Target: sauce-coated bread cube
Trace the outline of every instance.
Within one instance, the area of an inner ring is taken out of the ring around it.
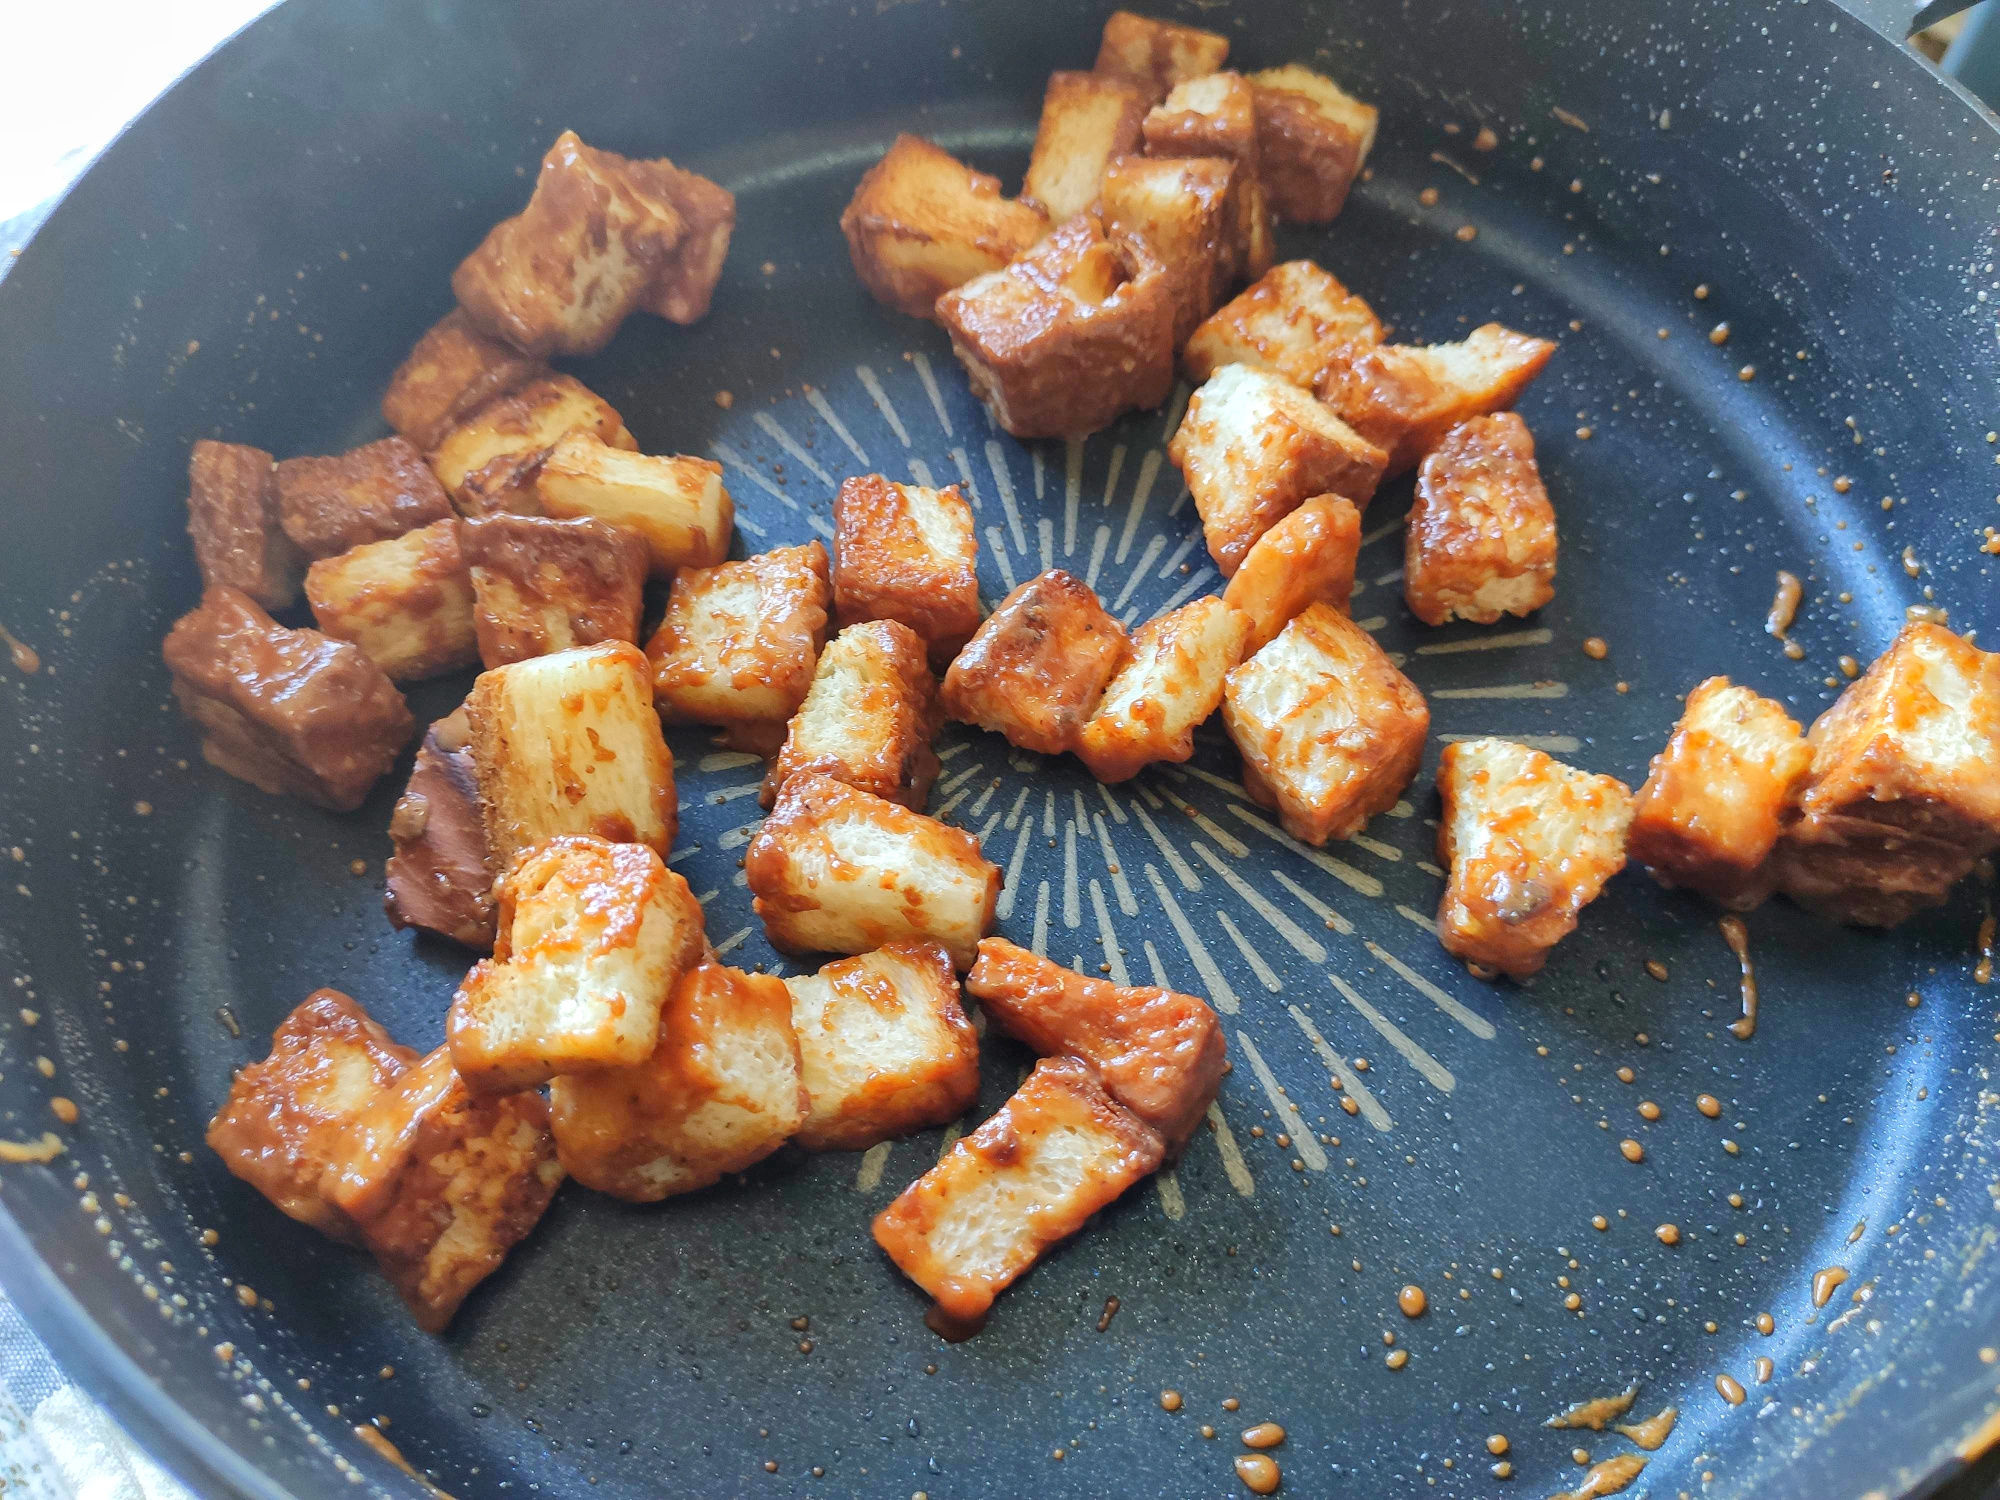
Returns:
[[[489,401],[448,432],[429,455],[430,464],[461,515],[478,516],[505,511],[529,514],[544,512],[538,482],[544,465],[561,439],[574,432],[613,449],[632,450],[637,446],[615,409],[571,376],[547,375]]]
[[[267,609],[280,609],[295,601],[305,560],[282,528],[274,464],[270,452],[244,445],[203,439],[194,442],[189,460],[188,527],[204,586],[236,588]]]
[[[1524,979],[1540,971],[1555,944],[1576,928],[1578,913],[1626,863],[1626,832],[1632,816],[1633,796],[1623,782],[1561,764],[1544,753],[1509,741],[1488,738],[1448,744],[1436,775],[1443,804],[1438,833],[1439,860],[1449,872],[1436,923],[1443,947],[1469,964]]]
[[[287,535],[308,558],[330,558],[357,546],[394,537],[452,516],[451,500],[417,448],[403,437],[390,437],[332,457],[303,457],[279,461],[275,470],[281,523]]]
[[[1343,92],[1333,81],[1301,65],[1294,64],[1250,74],[1255,101],[1262,175],[1279,219],[1307,223],[1324,223],[1337,216],[1374,143],[1379,111]]]
[[[943,680],[941,701],[948,717],[1001,733],[1014,745],[1047,755],[1076,749],[1083,726],[1096,711],[1106,688],[1129,653],[1123,626],[1105,611],[1093,589],[1064,570],[1055,569],[1022,583],[1006,596],[951,665]]]
[[[1141,123],[1146,155],[1165,158],[1220,157],[1237,163],[1254,177],[1259,165],[1254,93],[1248,80],[1235,71],[1219,71],[1175,84],[1163,101],[1152,108]]]
[[[1125,80],[1141,88],[1149,102],[1156,102],[1181,82],[1213,73],[1228,59],[1229,39],[1217,33],[1147,17],[1123,10],[1114,12],[1105,23],[1093,71]]]
[[[682,326],[700,320],[709,310],[733,234],[736,212],[734,195],[713,181],[663,158],[629,160],[626,172],[645,187],[674,206],[687,230],[642,291],[639,308]]]
[[[1273,266],[1249,287],[1214,312],[1193,333],[1183,349],[1183,366],[1190,379],[1205,381],[1222,367],[1235,362],[1276,375],[1303,389],[1313,390],[1322,371],[1355,349],[1380,344],[1383,330],[1371,307],[1311,260],[1296,260]]]
[[[497,515],[458,523],[459,542],[469,573],[479,660],[489,668],[549,653],[617,639],[637,643],[650,550],[636,531],[593,519]]]
[[[1242,214],[1235,201],[1240,170],[1234,163],[1218,158],[1175,159],[1129,156],[1114,159],[1105,173],[1102,188],[1103,225],[1110,238],[1138,241],[1165,266],[1174,305],[1172,345],[1176,350],[1223,298],[1236,278],[1241,253],[1235,237]]]
[[[1449,430],[1422,462],[1405,536],[1405,600],[1414,616],[1428,624],[1441,626],[1454,618],[1489,625],[1507,614],[1524,617],[1553,599],[1557,557],[1556,517],[1536,464],[1533,439],[1521,418],[1511,411],[1469,420]]]
[[[394,807],[388,831],[395,851],[386,863],[385,911],[396,928],[421,927],[477,949],[490,950],[495,942],[496,908],[492,892],[495,875],[479,805],[476,771],[468,744],[469,724],[463,707],[430,726],[416,756],[407,788]]]
[[[364,543],[346,552],[314,562],[306,572],[305,593],[317,626],[328,635],[355,643],[394,681],[418,680],[469,665],[477,658],[472,583],[460,550],[456,520],[446,518],[386,540]]]
[[[979,1089],[978,1038],[964,1012],[950,956],[939,943],[904,941],[824,966],[817,974],[786,978],[809,1110],[797,1138],[811,1150],[853,1150],[954,1120],[975,1102]]]
[[[550,373],[544,363],[479,330],[461,309],[456,309],[423,335],[392,377],[382,401],[382,414],[387,424],[421,450],[430,451],[455,426],[489,401]]]
[[[1140,87],[1108,74],[1057,70],[1049,75],[1037,133],[1022,188],[1022,198],[1040,207],[1055,224],[1093,209],[1105,169],[1113,158],[1139,150],[1143,118],[1152,100]]]
[[[824,775],[921,812],[940,765],[931,743],[941,718],[936,681],[928,666],[924,641],[906,626],[891,620],[874,620],[848,626],[822,650],[808,693],[790,722],[783,745],[764,782],[760,800],[768,808],[787,779],[804,771]]]
[[[1318,395],[1354,429],[1389,454],[1387,473],[1394,475],[1414,465],[1454,427],[1473,418],[1511,407],[1552,356],[1555,344],[1488,323],[1475,329],[1461,342],[1426,346],[1381,344],[1351,346],[1323,368],[1316,386]]]
[[[1308,500],[1269,529],[1252,546],[1225,589],[1223,601],[1246,616],[1249,626],[1244,655],[1261,650],[1288,622],[1313,602],[1325,603],[1343,614],[1349,613],[1361,534],[1359,510],[1340,495],[1321,495]]]
[[[1222,700],[1226,676],[1242,659],[1250,622],[1222,600],[1208,595],[1145,623],[1132,636],[1126,661],[1109,683],[1096,710],[1082,728],[1075,751],[1100,782],[1127,781],[1148,763],[1186,761],[1193,753],[1193,731],[1213,713]]]
[[[977,541],[972,511],[955,484],[941,490],[897,483],[875,474],[844,479],[834,502],[832,580],[836,619],[842,627],[869,620],[892,620],[907,626],[926,642],[933,668],[942,671],[978,628],[981,617],[977,575]]]
[[[553,445],[539,467],[535,484],[539,510],[553,517],[588,517],[632,530],[644,539],[650,551],[652,576],[663,578],[683,567],[712,567],[727,558],[734,524],[734,507],[717,462],[692,457],[643,455],[587,429],[572,432]]]

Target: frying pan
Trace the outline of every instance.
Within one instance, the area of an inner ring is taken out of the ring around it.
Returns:
[[[1133,620],[1216,585],[1151,412],[1076,446],[1016,444],[986,424],[934,329],[880,311],[856,285],[834,222],[856,178],[899,128],[1018,175],[1046,72],[1090,62],[1101,11],[1042,3],[532,4],[292,0],[210,58],[110,149],[0,284],[1,622],[42,655],[39,673],[5,672],[0,1121],[10,1139],[39,1134],[59,1093],[82,1109],[59,1163],[0,1169],[0,1280],[76,1374],[203,1493],[306,1497],[417,1491],[351,1432],[378,1417],[409,1460],[455,1494],[1229,1494],[1236,1426],[1277,1419],[1292,1494],[1499,1494],[1484,1439],[1506,1433],[1521,1495],[1573,1486],[1571,1447],[1632,1452],[1624,1438],[1539,1425],[1573,1402],[1640,1386],[1633,1415],[1680,1411],[1637,1488],[1656,1495],[1811,1496],[1915,1492],[1977,1450],[1995,1390],[1994,995],[1972,978],[1983,886],[1888,936],[1833,929],[1780,902],[1749,919],[1764,1011],[1753,1041],[1732,1038],[1738,968],[1701,903],[1623,875],[1532,985],[1479,984],[1436,946],[1432,766],[1444,735],[1519,735],[1636,785],[1692,682],[1725,671],[1812,717],[1920,604],[1992,633],[1995,355],[1993,125],[1881,38],[1821,0],[1572,6],[1256,4],[1157,7],[1229,33],[1244,65],[1311,61],[1383,108],[1373,172],[1332,227],[1286,231],[1283,252],[1323,259],[1410,338],[1444,339],[1492,317],[1563,343],[1523,406],[1564,525],[1560,592],[1535,619],[1490,629],[1414,627],[1395,580],[1407,480],[1374,500],[1355,607],[1431,697],[1434,755],[1400,811],[1317,858],[1278,838],[1238,793],[1226,743],[1107,795],[1078,769],[954,729],[933,809],[984,835],[1012,893],[1001,931],[1075,961],[1203,992],[1223,1008],[1236,1070],[1179,1172],[1134,1191],[1010,1292],[981,1337],[947,1347],[867,1237],[868,1218],[940,1152],[940,1131],[861,1157],[783,1152],[737,1183],[645,1210],[572,1189],[440,1339],[420,1335],[365,1261],[279,1216],[201,1147],[202,1123],[287,1009],[320,984],[356,994],[407,1044],[433,1046],[465,952],[386,925],[378,892],[395,775],[351,818],[267,798],[206,768],[169,698],[157,642],[198,593],[181,511],[188,442],[212,433],[286,453],[332,452],[379,434],[378,392],[411,341],[448,307],[447,278],[564,126],[616,151],[674,154],[736,190],[742,219],[713,315],[690,330],[639,319],[576,373],[618,405],[646,449],[718,456],[752,550],[809,537],[847,472],[963,481],[977,501],[987,596],[1052,563],[1072,568]],[[754,767],[679,732],[685,870],[735,962],[772,964],[735,867],[754,817]],[[1760,629],[1780,567],[1806,580],[1794,662]],[[977,1122],[1009,1091],[1025,1058],[991,1040]],[[467,685],[418,689],[417,712],[442,714]],[[1815,1310],[1813,1274],[1838,1265],[1849,1280]],[[1424,1318],[1396,1312],[1403,1283],[1428,1290]]]

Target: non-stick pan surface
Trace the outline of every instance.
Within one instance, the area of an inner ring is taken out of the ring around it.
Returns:
[[[1543,1430],[1549,1413],[1638,1383],[1635,1415],[1680,1410],[1640,1489],[1760,1497],[1900,1492],[1948,1460],[1995,1403],[1994,994],[1972,978],[1982,888],[1888,936],[1834,930],[1779,902],[1749,919],[1764,1008],[1754,1041],[1732,1038],[1738,972],[1707,907],[1625,874],[1531,986],[1479,984],[1436,946],[1431,774],[1363,839],[1306,856],[1246,805],[1219,735],[1190,765],[1105,794],[1078,769],[954,729],[935,805],[1008,868],[1006,935],[1215,999],[1235,1057],[1216,1130],[1011,1291],[980,1338],[946,1347],[867,1236],[867,1219],[938,1154],[938,1131],[865,1156],[781,1154],[737,1184],[646,1210],[572,1189],[441,1339],[421,1335],[365,1261],[280,1217],[201,1146],[203,1122],[286,1010],[320,984],[352,991],[410,1045],[433,1046],[464,952],[388,928],[378,894],[395,776],[345,819],[265,797],[206,768],[169,700],[157,642],[197,592],[182,526],[186,445],[201,434],[322,453],[375,436],[385,376],[448,300],[447,277],[564,126],[622,152],[671,152],[737,190],[742,222],[712,317],[687,331],[640,319],[578,374],[617,403],[645,448],[719,457],[751,551],[822,532],[834,482],[865,470],[962,482],[977,499],[985,592],[1060,563],[1134,619],[1217,585],[1152,412],[1074,448],[1011,442],[970,402],[941,335],[865,299],[834,224],[855,179],[898,128],[921,131],[1005,175],[1018,174],[1045,73],[1091,59],[1101,12],[1052,4],[520,5],[293,0],[205,63],[110,151],[0,286],[0,622],[42,654],[38,674],[5,673],[0,1135],[60,1131],[70,1154],[50,1168],[0,1167],[0,1277],[56,1346],[176,1466],[215,1493],[411,1492],[350,1430],[372,1419],[453,1494],[1231,1494],[1235,1428],[1277,1419],[1290,1494],[1498,1493],[1484,1439],[1507,1433],[1521,1495],[1574,1485],[1570,1450],[1633,1451],[1616,1435]],[[1185,12],[1229,32],[1245,65],[1315,60],[1384,110],[1372,175],[1330,229],[1289,231],[1282,248],[1333,266],[1409,338],[1444,339],[1492,317],[1563,343],[1524,405],[1563,524],[1559,596],[1535,619],[1489,630],[1416,628],[1399,601],[1401,484],[1374,501],[1355,612],[1408,664],[1446,735],[1519,735],[1636,785],[1693,681],[1723,671],[1814,716],[1919,604],[1993,632],[1995,497],[1995,132],[1914,63],[1828,4],[1589,1],[1558,7],[1241,4]],[[771,965],[738,873],[757,769],[682,733],[683,858],[719,948]],[[1806,580],[1794,662],[1761,627],[1781,567]],[[978,1120],[1006,1094],[1024,1058],[990,1042]],[[420,690],[419,713],[443,713],[465,682]],[[1813,1274],[1837,1265],[1848,1281],[1815,1311]],[[1429,1292],[1425,1318],[1396,1312],[1403,1283]]]

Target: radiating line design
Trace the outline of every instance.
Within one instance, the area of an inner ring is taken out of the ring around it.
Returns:
[[[1179,764],[1164,766],[1166,773],[1177,779],[1195,779],[1213,787],[1239,801],[1249,801],[1248,793],[1239,782],[1213,773],[1192,764]]]
[[[1212,567],[1204,565],[1185,582],[1182,587],[1156,608],[1155,615],[1162,615],[1174,609],[1205,587],[1217,574]]]
[[[1169,440],[1178,427],[1191,393],[1190,388],[1183,382],[1177,382],[1165,409],[1159,440],[1163,443]]]
[[[1045,790],[1044,804],[1042,816],[1044,837],[1053,840],[1056,831],[1055,810],[1055,802],[1053,790]]]
[[[1047,957],[1051,886],[1045,879],[1039,883],[1031,944],[1031,950],[1041,956]]]
[[[1154,985],[1160,988],[1172,988],[1157,951],[1150,939],[1142,941],[1142,947],[1147,957]]]
[[[1232,1188],[1243,1198],[1254,1197],[1255,1184],[1243,1154],[1218,1104],[1211,1103],[1206,1117],[1213,1131],[1226,1176]]]
[[[1354,833],[1343,841],[1389,862],[1400,862],[1402,855],[1400,849],[1362,833]]]
[[[1079,517],[1083,447],[1080,440],[1070,439],[1065,444],[1064,525],[1064,554],[1071,555],[1075,549]],[[1038,477],[1040,472],[1040,453],[1037,449],[1036,457]],[[1040,492],[1038,479],[1038,497]]]
[[[1453,1074],[1336,974],[1327,976],[1333,986],[1354,1009],[1414,1068],[1440,1092],[1449,1093],[1456,1088]]]
[[[1037,502],[1045,498],[1045,464],[1042,448],[1038,446],[1029,449],[1034,492]]]
[[[996,811],[980,830],[976,837],[983,851],[994,832],[1001,822],[1002,814]],[[975,811],[968,816],[977,816]]]
[[[1430,696],[1433,700],[1465,700],[1480,699],[1503,700],[1545,700],[1565,698],[1570,690],[1565,682],[1543,682],[1494,684],[1455,688],[1433,689]]]
[[[1276,826],[1241,806],[1231,805],[1229,812],[1260,833],[1330,874],[1364,896],[1378,899],[1385,889],[1380,880],[1316,849],[1292,839]]]
[[[982,762],[976,761],[954,773],[938,790],[947,795],[956,790],[984,768]]]
[[[962,790],[947,798],[945,802],[929,814],[932,818],[942,821],[950,817],[957,808],[969,794],[967,790]]]
[[[1195,852],[1301,957],[1314,964],[1325,962],[1328,956],[1325,947],[1316,939],[1299,927],[1203,843],[1196,841],[1193,845]]]
[[[1283,983],[1244,936],[1225,911],[1218,908],[1214,914],[1219,924],[1235,946],[1253,974],[1266,990],[1274,994],[1282,993]]]
[[[1371,954],[1471,1033],[1483,1040],[1492,1040],[1497,1033],[1491,1024],[1437,986],[1414,971],[1378,944],[1370,941],[1364,945]]]
[[[1076,841],[1076,826],[1074,820],[1066,820],[1064,839],[1064,864],[1062,918],[1066,928],[1074,929],[1080,925],[1081,919]]]
[[[1167,839],[1141,803],[1135,802],[1132,809],[1184,889],[1192,892],[1202,890],[1202,884],[1198,876]]]
[[[810,513],[807,517],[808,527],[826,541],[832,541],[834,537],[834,532],[829,522],[822,516],[816,513]]]
[[[720,893],[720,888],[715,888],[696,896],[697,902],[705,907],[712,899]]]
[[[1323,1037],[1309,1017],[1295,1004],[1287,1008],[1342,1091],[1353,1098],[1363,1118],[1377,1131],[1386,1132],[1393,1128],[1393,1121],[1386,1110],[1360,1080],[1357,1074]]]
[[[1006,817],[1004,826],[1011,830],[1016,826],[1031,790],[1030,786],[1022,786]]]
[[[938,759],[942,763],[947,762],[971,748],[966,741],[960,740],[937,752]]]
[[[1499,734],[1445,733],[1438,736],[1443,743],[1458,743],[1487,738],[1496,738],[1554,754],[1575,753],[1581,749],[1581,742],[1577,737],[1565,734]]]
[[[862,1155],[856,1176],[854,1187],[857,1192],[869,1192],[878,1187],[882,1179],[890,1150],[890,1143],[882,1142],[868,1148]]]
[[[1121,912],[1128,916],[1138,916],[1140,911],[1136,897],[1123,871],[1123,865],[1112,845],[1107,827],[1101,814],[1093,813],[1091,822],[1097,834],[1108,874],[1112,882]]]
[[[857,376],[905,449],[911,446],[911,438],[900,417],[871,367],[862,365],[856,367]]]
[[[747,795],[753,795],[761,790],[762,784],[761,780],[730,787],[719,789],[708,794],[708,801],[713,804],[720,804],[735,800]]]
[[[1012,916],[1019,888],[1021,870],[1027,846],[1033,832],[1032,819],[1022,823],[1011,861],[1007,868],[1001,893],[996,908],[997,917],[1003,921]]]
[[[1016,548],[1025,556],[1029,550],[1012,483],[1012,479],[1003,447],[997,440],[989,440],[985,446],[986,456]]]
[[[710,444],[710,450],[715,458],[744,474],[763,490],[794,511],[801,510],[798,502],[769,479],[746,458],[726,443],[718,441]]]
[[[1092,781],[1116,823],[1122,825],[1128,821],[1125,813],[1119,806],[1108,785],[1102,782]]]
[[[1396,912],[1434,937],[1438,933],[1434,916],[1424,914],[1405,904],[1397,903],[1395,907]]]
[[[1096,588],[1102,564],[1112,531],[1108,525],[1101,524],[1096,527],[1091,551],[1086,570],[1085,581],[1094,589]]]
[[[966,450],[962,447],[952,447],[949,452],[959,475],[959,479],[969,503],[975,511],[982,508],[982,502],[978,486],[974,479]]]
[[[1156,576],[1163,579],[1169,576],[1186,558],[1189,553],[1197,543],[1203,540],[1202,534],[1197,531],[1186,535],[1180,544],[1161,566]]]
[[[940,426],[947,438],[955,436],[953,425],[944,403],[940,388],[927,355],[922,352],[913,352],[911,361],[928,396]]]
[[[1399,799],[1388,811],[1387,816],[1398,819],[1407,819],[1414,816],[1415,809],[1407,800]]]
[[[1402,529],[1408,518],[1408,511],[1366,532],[1360,540],[1360,547],[1365,548]]]
[[[749,936],[752,929],[746,925],[731,934],[715,945],[714,950],[717,956],[725,955],[743,943]]]
[[[1155,535],[1149,541],[1139,561],[1129,573],[1124,586],[1111,607],[1114,612],[1123,610],[1134,592],[1145,579],[1146,572],[1165,544],[1165,536]]]
[[[728,830],[719,836],[716,841],[717,847],[726,850],[746,845],[757,834],[763,820],[759,819]]]
[[[912,456],[909,460],[909,468],[916,483],[925,488],[936,488],[935,482],[931,469],[925,460]]]
[[[766,537],[769,533],[765,528],[746,516],[739,514],[736,518],[736,524],[753,536],[760,539]]]
[[[1403,567],[1398,567],[1376,577],[1372,581],[1375,586],[1384,586],[1402,579],[1404,575]]]
[[[1190,806],[1184,809],[1185,814],[1198,830],[1206,834],[1227,852],[1240,859],[1248,857],[1250,847],[1217,825],[1198,810]]]
[[[702,846],[697,844],[680,847],[669,854],[664,863],[671,866],[691,857],[700,852]]]
[[[1331,929],[1344,936],[1351,936],[1355,930],[1353,923],[1294,881],[1282,871],[1274,868],[1271,872],[1274,878],[1296,899]]]
[[[1237,997],[1154,866],[1146,864],[1144,872],[1198,974],[1209,989],[1208,999],[1225,1014],[1237,1014],[1241,1007]]]
[[[1375,615],[1355,620],[1356,627],[1371,633],[1384,629],[1388,623],[1387,616]]]
[[[737,769],[747,766],[761,764],[762,758],[754,754],[740,751],[718,751],[704,754],[697,763],[697,769],[703,773],[713,773]]]
[[[1054,522],[1046,517],[1037,520],[1038,536],[1043,573],[1054,567]]]
[[[816,387],[807,387],[806,394],[808,401],[816,412],[859,462],[872,468],[872,463],[867,454],[828,402],[823,392]]]
[[[1177,1222],[1183,1219],[1186,1213],[1186,1201],[1175,1169],[1167,1168],[1155,1174],[1155,1184],[1163,1214],[1170,1221]]]
[[[1104,953],[1104,960],[1110,967],[1109,978],[1118,985],[1129,985],[1130,981],[1115,928],[1099,882],[1092,878],[1088,887]]]
[[[1001,784],[998,778],[991,778],[967,812],[968,818],[975,818],[981,815]]]
[[[1418,868],[1426,874],[1437,879],[1442,879],[1446,878],[1446,872],[1440,867],[1428,861],[1420,860],[1416,862]]]
[[[1416,648],[1418,655],[1443,655],[1549,644],[1553,637],[1553,630],[1547,627],[1534,629],[1468,637],[1464,639],[1424,644]]]
[[[1006,590],[1010,593],[1017,585],[1017,581],[1001,530],[996,526],[988,526],[985,530],[990,552],[997,564]]]
[[[1164,456],[1157,448],[1149,451],[1143,457],[1117,550],[1113,558],[1116,563],[1123,564],[1127,559],[1138,526],[1146,508]],[[1164,545],[1165,535],[1156,533],[1154,540]],[[1138,571],[1143,571],[1148,564],[1141,564]]]
[[[1280,1087],[1277,1080],[1247,1033],[1239,1029],[1237,1036],[1238,1043],[1278,1115],[1288,1125],[1294,1151],[1310,1170],[1325,1171],[1329,1163],[1316,1134],[1307,1124],[1294,1104]]]
[[[1100,501],[1100,507],[1108,508],[1112,503],[1121,474],[1127,453],[1127,448],[1123,443],[1113,445],[1108,462],[1105,482]]]

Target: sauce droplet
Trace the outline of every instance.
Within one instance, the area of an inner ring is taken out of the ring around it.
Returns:
[[[1662,1112],[1660,1107],[1656,1102],[1648,1100],[1640,1103],[1636,1108],[1641,1117],[1649,1122],[1657,1121],[1661,1116]]]
[[[1100,1316],[1096,1324],[1096,1331],[1102,1333],[1107,1332],[1121,1305],[1120,1299],[1115,1296],[1109,1296],[1106,1300]]]
[[[1672,1431],[1677,1418],[1677,1407],[1669,1406],[1653,1416],[1636,1423],[1618,1425],[1615,1430],[1644,1451],[1654,1451],[1663,1445]]]
[[[1643,1146],[1635,1140],[1628,1138],[1621,1141],[1619,1147],[1621,1153],[1628,1162],[1637,1163],[1642,1161],[1646,1154]]]
[[[1426,1312],[1428,1304],[1427,1295],[1421,1287],[1411,1284],[1401,1288],[1398,1294],[1398,1306],[1406,1317],[1414,1319],[1420,1317]]]
[[[1279,1423],[1266,1421],[1247,1428],[1239,1435],[1243,1444],[1253,1449],[1263,1450],[1275,1447],[1283,1443],[1286,1437],[1285,1429]]]
[[[39,654],[35,649],[18,639],[4,627],[0,627],[0,643],[4,643],[9,649],[12,662],[16,669],[26,675],[31,675],[39,671],[41,663]]]
[[[1592,636],[1585,639],[1581,646],[1584,654],[1594,660],[1603,660],[1608,656],[1609,646],[1601,637]]]
[[[1825,1306],[1837,1288],[1848,1280],[1848,1272],[1843,1267],[1835,1266],[1822,1269],[1813,1276],[1811,1286],[1811,1298],[1814,1308],[1821,1308]]]
[[[1753,1362],[1756,1383],[1768,1383],[1774,1372],[1774,1365],[1772,1360],[1765,1356],[1757,1356]]]
[[[1754,963],[1750,953],[1747,926],[1739,916],[1731,915],[1721,918],[1718,925],[1722,936],[1739,963],[1741,1016],[1727,1026],[1731,1033],[1741,1040],[1748,1040],[1755,1035],[1759,1008],[1759,995]]]
[[[1669,1246],[1677,1245],[1681,1238],[1681,1233],[1677,1226],[1671,1223],[1663,1223],[1656,1228],[1655,1233],[1657,1239],[1662,1243]]]
[[[1487,1451],[1496,1457],[1505,1455],[1509,1451],[1510,1445],[1509,1439],[1503,1434],[1496,1433],[1487,1438],[1485,1444]]]
[[[1393,1349],[1385,1358],[1385,1366],[1392,1371],[1402,1369],[1408,1362],[1408,1352],[1401,1349]]]
[[[1707,1094],[1700,1094],[1695,1101],[1697,1110],[1706,1117],[1712,1119],[1718,1118],[1721,1112],[1721,1103],[1714,1096]]]
[[[1544,1427],[1559,1429],[1587,1428],[1596,1431],[1602,1431],[1606,1425],[1627,1412],[1636,1398],[1639,1387],[1635,1384],[1620,1394],[1596,1398],[1573,1406],[1546,1421]]]
[[[1238,1456],[1234,1461],[1235,1472],[1244,1486],[1255,1495],[1270,1495],[1278,1489],[1281,1479],[1281,1473],[1275,1461],[1265,1454],[1253,1453]]]
[[[1552,1496],[1550,1500],[1593,1500],[1620,1492],[1629,1486],[1645,1468],[1647,1460],[1626,1453],[1600,1462],[1587,1471],[1576,1490]]]
[[[1730,337],[1731,329],[1729,323],[1724,321],[1713,326],[1708,335],[1709,340],[1713,345],[1720,346],[1726,343]]]
[[[1177,1390],[1168,1389],[1161,1392],[1159,1399],[1159,1403],[1162,1409],[1169,1412],[1176,1412],[1183,1408],[1183,1398]]]
[[[1746,1390],[1733,1376],[1723,1373],[1715,1377],[1715,1388],[1725,1401],[1732,1405],[1741,1405],[1746,1398]]]
[[[1777,586],[1765,623],[1766,632],[1784,644],[1788,657],[1793,655],[1794,644],[1787,639],[1787,633],[1793,624],[1803,593],[1803,587],[1797,576],[1788,571],[1781,571],[1777,575]],[[1801,648],[1797,656],[1804,655]]]

